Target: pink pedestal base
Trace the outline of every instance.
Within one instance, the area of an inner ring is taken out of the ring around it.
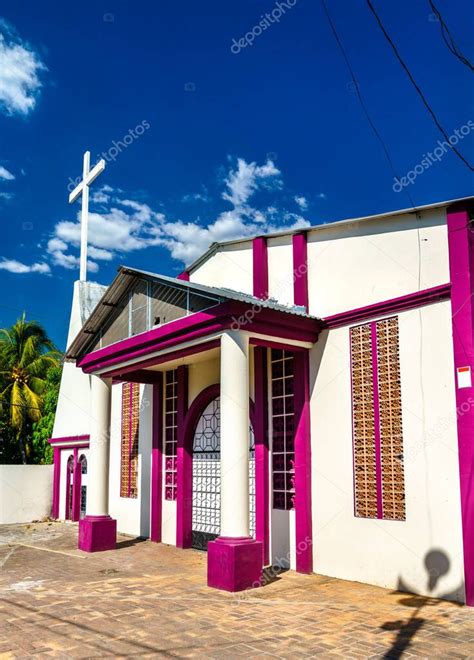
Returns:
[[[251,538],[236,538],[220,537],[208,544],[208,586],[215,588],[232,592],[242,591],[249,588],[261,586],[263,553],[263,544]]]
[[[79,521],[78,548],[86,552],[94,552],[110,550],[116,548],[116,521],[109,516],[87,516]]]

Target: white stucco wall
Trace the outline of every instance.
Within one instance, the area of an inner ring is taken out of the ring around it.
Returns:
[[[54,465],[0,465],[0,524],[22,523],[40,519],[51,515],[53,474]]]
[[[311,404],[314,571],[326,575],[373,584],[393,589],[400,588],[430,596],[463,598],[463,594],[452,595],[463,583],[463,557],[461,533],[460,500],[450,301],[399,314],[400,348],[406,500],[406,521],[400,522],[355,518],[353,511],[353,481],[349,328],[343,328],[324,333],[312,351],[311,368],[312,392]],[[434,584],[429,585],[425,557],[432,550],[440,551],[449,558],[449,571]]]
[[[323,317],[450,282],[445,209],[432,209],[416,214],[404,214],[383,218],[315,228],[308,231],[308,277],[309,311],[312,315]],[[247,241],[223,247],[191,274],[191,281],[216,286],[224,286],[252,293],[252,243]],[[291,235],[268,238],[269,295],[284,304],[293,304],[293,256]]]
[[[445,283],[450,281],[449,270],[446,219],[444,208],[423,212],[419,221],[411,214],[312,231],[308,234],[309,312],[313,315],[323,317],[400,296]]]
[[[218,252],[192,272],[189,281],[216,287],[228,287],[245,293],[252,294],[253,290],[253,269],[252,244],[250,241],[233,246],[232,245],[220,247]]]
[[[109,483],[109,514],[117,520],[117,531],[134,536],[149,537],[150,505],[150,468],[152,436],[151,432],[152,414],[151,398],[152,394],[152,385],[140,385],[140,408],[138,472],[137,478],[138,488],[138,498],[120,498],[121,427],[121,410],[122,384],[113,384],[112,388],[111,401],[111,425]]]
[[[89,415],[90,405],[90,377],[75,366],[75,363],[66,362],[64,364],[52,437],[57,438],[88,434],[90,423]],[[105,287],[92,282],[85,282],[75,281],[74,286],[67,342],[68,347],[77,335],[103,292]]]

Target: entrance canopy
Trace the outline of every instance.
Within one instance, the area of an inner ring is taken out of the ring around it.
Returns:
[[[136,380],[140,382],[153,382],[153,373],[146,371],[151,367],[196,353],[218,347],[220,335],[226,330],[239,330],[249,333],[252,343],[283,346],[289,344],[293,347],[309,348],[316,341],[322,325],[319,320],[308,315],[303,307],[282,305],[271,299],[264,300],[229,289],[211,287],[121,266],[114,281],[107,290],[67,351],[66,359],[75,362],[85,372],[118,379]]]

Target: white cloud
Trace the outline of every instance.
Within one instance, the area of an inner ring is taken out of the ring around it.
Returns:
[[[4,199],[9,200],[13,198],[13,193],[1,192],[0,193],[0,199]]]
[[[317,194],[317,198],[325,200],[327,199],[327,195],[323,192]]]
[[[40,78],[40,72],[47,70],[38,55],[27,43],[20,39],[11,27],[4,21],[0,21],[0,108],[9,116],[16,114],[26,115],[34,109],[43,83]]]
[[[9,171],[4,167],[0,165],[0,179],[9,181],[15,179],[15,176]]]
[[[0,262],[0,269],[5,270],[11,273],[20,274],[31,273],[50,274],[50,266],[45,263],[34,263],[30,265],[25,264],[16,260],[3,258]]]
[[[100,213],[95,211],[89,213],[89,256],[96,261],[112,261],[117,255],[145,249],[152,246],[158,246],[168,250],[172,258],[189,264],[204,252],[212,243],[246,237],[267,232],[307,227],[310,223],[302,216],[280,208],[274,197],[282,186],[281,173],[270,159],[262,165],[239,158],[223,180],[225,187],[222,197],[232,205],[231,209],[220,212],[216,218],[205,224],[198,218],[192,221],[174,220],[145,203],[123,195],[116,196],[123,191],[104,186],[97,192],[108,197],[107,201],[103,200],[105,211]],[[57,223],[47,248],[53,264],[69,269],[77,269],[79,262],[77,254],[80,243],[80,212],[75,221],[65,220]],[[273,195],[261,210],[249,204],[249,199],[258,191]],[[92,269],[96,272],[98,264],[93,261]],[[98,200],[91,196],[93,202]]]
[[[308,207],[308,203],[307,199],[303,196],[296,196],[295,195],[294,200],[299,207],[303,210],[306,210]]]
[[[237,162],[237,169],[230,171],[225,181],[228,190],[222,194],[223,199],[227,200],[237,207],[245,204],[258,188],[259,184],[269,179],[273,180],[275,186],[280,187],[281,183],[277,178],[281,173],[275,166],[273,162],[269,159],[263,166],[259,166],[254,162],[248,163],[240,157]]]

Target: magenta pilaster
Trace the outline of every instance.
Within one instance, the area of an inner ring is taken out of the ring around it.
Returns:
[[[293,255],[293,270],[294,292],[294,304],[302,306],[308,310],[309,301],[308,294],[308,275],[307,252],[307,233],[304,232],[293,235],[292,239]]]
[[[73,451],[74,460],[73,469],[73,484],[72,507],[72,521],[78,522],[80,515],[81,487],[81,465],[78,460],[78,448],[76,447]]]
[[[192,444],[190,448],[186,442],[185,423],[188,406],[188,366],[182,365],[177,368],[178,389],[177,406],[177,514],[176,545],[180,548],[191,548],[192,540]]]
[[[160,371],[157,375],[157,382],[153,384],[152,397],[152,444],[151,467],[151,509],[150,532],[150,539],[155,542],[161,542],[162,518],[162,490],[163,436],[163,375]]]
[[[451,286],[452,321],[454,357],[454,372],[457,410],[463,410],[462,414],[457,414],[457,420],[461,508],[463,536],[466,605],[474,606],[474,409],[470,402],[474,392],[472,387],[458,388],[456,368],[469,367],[474,374],[474,306],[473,299],[474,293],[473,238],[469,211],[466,206],[456,205],[447,209],[447,217]]]
[[[53,519],[58,519],[59,517],[60,486],[61,468],[61,449],[58,447],[54,447],[53,452],[53,459],[54,463],[53,474],[53,487],[52,510],[51,514]]]
[[[253,296],[263,299],[268,298],[268,290],[269,286],[268,275],[268,260],[267,239],[264,237],[257,237],[252,241],[253,265]]]
[[[310,390],[309,351],[294,353],[294,366],[296,376],[294,380],[295,424],[295,506],[296,548],[296,571],[303,573],[311,573],[313,565],[312,530],[311,481],[311,441],[310,418]]]
[[[268,348],[261,346],[256,346],[254,350],[255,397],[254,420],[253,426],[255,441],[255,480],[256,540],[262,542],[263,552],[263,566],[269,565],[269,453],[268,430],[268,389],[267,358]]]

